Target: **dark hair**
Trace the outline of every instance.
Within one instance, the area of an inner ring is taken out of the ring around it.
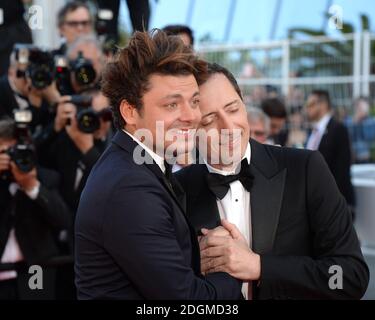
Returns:
[[[5,118],[1,118],[0,121],[0,139],[11,140],[15,138],[16,129],[15,122],[13,119],[7,117]]]
[[[261,103],[261,107],[264,112],[271,118],[286,118],[287,116],[287,112],[284,104],[280,99],[276,98],[270,98],[263,100]]]
[[[125,122],[121,115],[119,108],[122,101],[124,100],[131,105],[140,110],[143,104],[142,101],[143,96],[149,89],[149,78],[151,74],[172,75],[194,75],[199,85],[207,69],[207,63],[199,58],[193,53],[192,49],[184,45],[182,41],[179,37],[172,37],[160,30],[154,29],[150,33],[137,31],[133,34],[127,47],[119,50],[113,61],[109,62],[106,66],[102,74],[102,91],[105,96],[109,98],[113,113],[115,125],[119,130],[125,126]]]
[[[222,66],[216,63],[208,63],[208,67],[207,72],[204,77],[203,80],[202,84],[208,80],[214,75],[216,74],[220,74],[224,75],[231,84],[241,99],[242,101],[243,99],[242,94],[237,82],[234,76],[229,70]]]
[[[314,95],[317,96],[317,97],[320,102],[324,102],[327,103],[329,110],[331,107],[331,103],[330,96],[328,91],[323,89],[314,89],[310,94],[310,95]]]
[[[71,1],[73,2],[69,2],[62,7],[58,12],[57,17],[57,23],[58,27],[60,27],[64,24],[66,16],[69,13],[75,11],[81,7],[87,9],[90,15],[90,19],[92,19],[92,18],[89,6],[86,3],[78,1]]]
[[[193,32],[191,28],[185,25],[168,25],[161,29],[169,35],[178,35],[183,33],[188,35],[190,42],[193,47],[194,43],[194,37]]]

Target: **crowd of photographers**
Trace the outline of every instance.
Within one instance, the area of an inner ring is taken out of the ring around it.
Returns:
[[[84,2],[68,2],[60,11],[56,20],[61,35],[65,41],[60,47],[52,51],[46,51],[31,44],[16,43],[10,52],[8,68],[0,77],[0,268],[0,299],[74,299],[75,295],[73,269],[73,222],[81,192],[91,169],[106,147],[112,133],[112,116],[107,99],[100,93],[100,74],[107,57],[104,53],[102,42],[98,39],[90,9]],[[37,264],[43,267],[43,290],[32,290],[28,284],[29,279],[28,266]]]

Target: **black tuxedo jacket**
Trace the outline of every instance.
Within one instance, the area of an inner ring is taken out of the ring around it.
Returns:
[[[20,108],[15,97],[15,94],[10,86],[9,81],[7,75],[3,75],[0,79],[0,119],[5,117],[14,118],[13,110]],[[31,133],[34,133],[38,126],[40,131],[51,122],[53,121],[54,117],[51,112],[48,102],[46,100],[42,100],[42,103],[40,107],[35,107],[29,103],[29,109],[32,114],[32,120],[29,126]]]
[[[261,276],[259,284],[255,289],[255,299],[269,299],[360,298],[366,290],[369,278],[369,272],[362,255],[358,241],[346,203],[339,191],[327,166],[320,154],[316,152],[263,145],[251,140],[251,171],[255,178],[250,194],[250,200],[252,227],[252,249],[261,256]],[[209,190],[206,180],[207,169],[205,165],[197,164],[179,171],[176,175],[186,193],[187,214],[197,233],[202,227],[213,228],[221,224],[215,195]],[[343,290],[331,290],[328,285],[330,274],[329,269],[332,264],[342,266],[344,277]]]
[[[79,299],[239,299],[241,295],[241,282],[224,273],[217,273],[204,278],[200,272],[200,257],[197,239],[171,186],[156,163],[136,165],[133,155],[135,148],[140,146],[125,133],[121,131],[114,136],[111,146],[107,149],[93,168],[82,195],[77,213],[75,228],[75,262],[76,282]]]
[[[47,138],[44,139],[43,144],[37,144],[37,149],[40,162],[44,166],[55,170],[61,174],[60,192],[63,198],[68,205],[74,216],[78,207],[79,199],[90,172],[95,163],[99,158],[101,154],[104,150],[106,145],[106,141],[101,141],[95,140],[94,146],[84,155],[76,146],[67,133],[65,129],[57,133],[54,130],[52,126],[45,131]],[[82,177],[77,187],[75,186],[76,180],[77,169],[80,165],[82,169]]]
[[[327,163],[335,179],[339,189],[347,201],[348,205],[354,205],[355,203],[354,191],[351,182],[350,170],[351,162],[351,153],[350,142],[348,132],[345,126],[333,118],[331,118],[327,126],[326,132],[322,137],[318,150],[320,151]]]
[[[0,180],[0,257],[3,254],[9,235],[10,230],[14,227],[17,240],[24,257],[28,264],[41,263],[47,262],[51,258],[59,255],[55,234],[60,230],[67,228],[72,224],[71,220],[70,213],[58,192],[58,187],[59,179],[57,173],[39,167],[38,172],[38,178],[41,184],[38,196],[35,200],[31,200],[24,192],[18,191],[14,197],[9,192],[9,181]]]

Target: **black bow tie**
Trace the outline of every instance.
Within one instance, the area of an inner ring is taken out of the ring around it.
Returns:
[[[206,177],[209,188],[215,195],[220,200],[224,198],[228,191],[230,183],[239,180],[242,184],[245,189],[250,192],[253,182],[254,177],[252,175],[250,171],[250,167],[248,163],[246,158],[241,161],[241,171],[237,174],[225,176],[220,174],[212,173],[208,173]]]

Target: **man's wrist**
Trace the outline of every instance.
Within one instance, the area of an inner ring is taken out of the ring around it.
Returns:
[[[254,281],[260,280],[261,272],[261,258],[259,254],[251,253],[251,260],[254,261],[250,264],[249,265],[251,269],[249,271],[249,280]]]

